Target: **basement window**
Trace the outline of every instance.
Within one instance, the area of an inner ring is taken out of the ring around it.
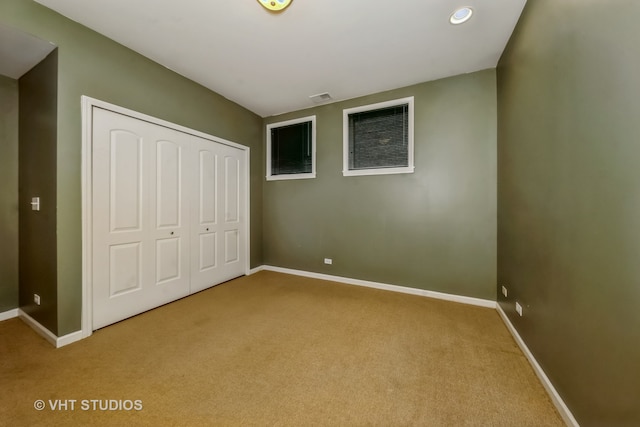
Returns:
[[[302,179],[309,178],[315,178],[316,172],[315,162],[316,158],[315,116],[301,118],[267,125],[267,171],[266,180]]]
[[[343,175],[347,176],[414,173],[413,134],[414,97],[400,99],[343,110]]]

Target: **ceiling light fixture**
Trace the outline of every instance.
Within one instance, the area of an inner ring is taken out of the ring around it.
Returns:
[[[280,12],[289,6],[292,0],[258,0],[259,3],[268,10],[272,12]]]
[[[473,13],[473,9],[469,7],[463,7],[458,9],[451,15],[450,19],[450,23],[456,25],[461,24],[469,20]]]

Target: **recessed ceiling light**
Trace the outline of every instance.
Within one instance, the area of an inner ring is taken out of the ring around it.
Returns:
[[[469,7],[463,7],[458,9],[451,15],[450,20],[451,24],[458,25],[456,24],[461,24],[465,22],[470,19],[473,13],[473,9]]]

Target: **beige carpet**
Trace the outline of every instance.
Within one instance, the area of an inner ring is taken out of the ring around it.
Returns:
[[[494,310],[419,297],[262,271],[252,276],[240,278],[95,332],[90,338],[56,350],[17,318],[0,323],[0,426],[62,425],[245,426],[259,425],[290,426],[555,426],[564,425],[530,366]],[[67,400],[67,410],[51,409],[56,400]],[[37,412],[33,402],[43,399],[46,409]]]

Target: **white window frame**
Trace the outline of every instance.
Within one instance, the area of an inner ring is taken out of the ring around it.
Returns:
[[[414,96],[367,105],[342,110],[343,111],[343,176],[385,175],[392,174],[396,174],[413,173],[415,169],[414,164]],[[349,115],[357,113],[404,105],[408,104],[408,166],[404,167],[398,167],[362,169],[349,169]]]
[[[268,181],[282,180],[305,179],[316,178],[316,115],[311,116],[274,123],[268,124],[266,127],[266,179]],[[312,143],[311,152],[312,160],[312,170],[310,173],[288,174],[272,175],[272,170],[271,151],[272,147],[271,136],[271,129],[302,123],[311,122],[312,129],[311,133]]]

